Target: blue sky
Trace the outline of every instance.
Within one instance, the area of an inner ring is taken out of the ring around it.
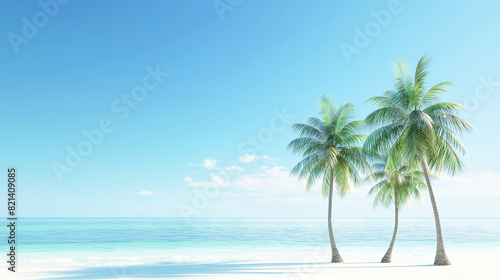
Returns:
[[[306,194],[303,184],[287,174],[299,158],[284,149],[293,136],[289,126],[317,113],[317,97],[329,94],[337,105],[352,101],[358,109],[357,117],[362,120],[372,109],[364,100],[391,87],[393,77],[391,63],[404,58],[413,66],[424,53],[432,58],[430,84],[450,80],[456,84],[447,99],[465,104],[473,109],[465,116],[480,132],[463,138],[470,155],[464,159],[467,171],[455,178],[445,176],[435,183],[441,214],[445,216],[499,216],[500,170],[497,163],[500,153],[495,147],[498,140],[500,77],[498,1],[469,2],[457,5],[455,1],[333,1],[232,1],[70,1],[66,3],[42,0],[43,6],[36,1],[2,1],[0,12],[0,47],[1,129],[3,133],[0,162],[2,167],[17,166],[19,171],[19,215],[32,217],[187,216],[285,216],[325,216],[326,203],[316,189]],[[392,210],[372,210],[367,186],[354,190],[349,200],[335,199],[335,214],[342,217],[391,216]],[[68,147],[76,151],[78,147],[89,153],[62,174],[54,170],[54,162],[67,166]],[[403,213],[409,216],[433,216],[425,194],[423,202],[415,202]],[[95,144],[86,147],[84,131],[94,135]],[[341,46],[356,48],[354,53],[346,55]],[[217,189],[206,188],[209,182],[218,183]]]

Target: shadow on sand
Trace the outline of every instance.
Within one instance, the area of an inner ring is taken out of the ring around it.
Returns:
[[[225,274],[245,274],[250,275],[269,274],[287,274],[302,273],[311,269],[317,272],[323,269],[354,269],[377,268],[406,267],[413,267],[434,266],[432,265],[397,265],[387,264],[375,265],[380,263],[370,262],[360,263],[334,264],[322,262],[318,263],[253,263],[231,262],[203,263],[189,262],[163,262],[154,264],[115,266],[89,267],[71,271],[66,271],[50,272],[51,275],[60,274],[60,278],[50,278],[53,279],[115,279],[138,278],[169,277],[180,277],[211,276]]]
[[[273,274],[292,273],[294,268],[298,269],[304,263],[251,263],[229,262],[206,263],[184,262],[162,262],[154,264],[135,265],[115,266],[89,267],[71,271],[64,271],[52,272],[49,274],[61,274],[61,277],[55,279],[102,279],[139,278],[166,277],[187,277],[223,274]]]

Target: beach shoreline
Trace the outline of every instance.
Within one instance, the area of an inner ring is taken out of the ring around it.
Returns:
[[[268,279],[331,279],[332,275],[340,279],[402,279],[402,275],[407,275],[406,279],[494,279],[500,272],[496,266],[500,260],[499,219],[443,219],[446,235],[446,251],[453,265],[446,267],[433,266],[436,249],[436,240],[434,236],[434,224],[432,219],[402,219],[392,258],[392,264],[379,263],[391,242],[392,219],[340,219],[336,221],[337,245],[345,264],[330,264],[331,256],[324,219],[193,219],[189,225],[178,219],[145,219],[141,220],[117,219],[25,219],[23,225],[23,235],[16,254],[19,260],[16,273],[9,272],[4,261],[0,266],[0,279],[61,279],[65,280],[78,279],[163,279],[167,278],[190,279]]]
[[[448,252],[452,266],[433,266],[433,255],[408,252],[407,248],[396,248],[392,263],[386,264],[379,262],[383,252],[378,249],[344,250],[342,255],[346,263],[334,264],[328,262],[329,250],[322,245],[308,252],[302,251],[294,255],[289,251],[274,252],[268,255],[261,251],[263,255],[253,254],[247,257],[226,255],[222,256],[187,256],[175,258],[169,257],[149,257],[145,255],[134,258],[124,258],[118,253],[112,257],[100,258],[99,257],[34,260],[22,262],[15,275],[4,268],[0,274],[1,279],[20,279],[24,280],[41,279],[153,279],[175,278],[184,279],[253,279],[257,276],[261,279],[330,279],[334,276],[338,279],[370,279],[408,279],[493,279],[500,274],[500,269],[497,265],[500,260],[499,248],[451,248]]]

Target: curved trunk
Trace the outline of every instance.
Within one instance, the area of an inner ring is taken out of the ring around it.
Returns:
[[[398,226],[398,199],[397,190],[398,189],[394,188],[394,192],[395,198],[394,196],[395,208],[395,223],[393,235],[392,240],[388,249],[381,261],[383,263],[390,263],[391,261],[393,248],[394,246],[397,234]]]
[[[333,175],[332,173],[330,180],[329,198],[328,213],[328,223],[329,237],[331,246],[332,254],[332,258],[331,262],[334,263],[342,263],[343,261],[342,257],[340,255],[336,246],[333,234],[332,223],[332,210],[333,190]]]
[[[432,187],[429,176],[429,172],[427,164],[425,160],[421,157],[420,159],[425,177],[426,183],[427,184],[431,202],[433,209],[435,220],[437,240],[437,246],[435,260],[434,265],[449,265],[451,264],[447,256],[445,251],[439,215]]]

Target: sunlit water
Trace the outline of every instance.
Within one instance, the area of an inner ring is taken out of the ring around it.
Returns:
[[[107,218],[103,219],[85,218],[51,219],[40,218],[38,219],[20,219],[18,227],[18,244],[20,259],[48,259],[118,255],[122,257],[155,256],[170,256],[223,255],[271,252],[295,252],[311,250],[312,247],[325,246],[329,244],[326,218],[274,219],[247,219],[229,218],[219,219],[199,218],[186,220],[182,218]],[[334,220],[334,230],[336,241],[340,249],[376,250],[383,253],[390,241],[393,230],[393,218],[339,218]],[[442,218],[442,225],[447,249],[466,248],[500,248],[500,219],[490,218]],[[435,224],[432,218],[405,218],[400,220],[397,244],[397,248],[408,248],[412,250],[435,247]]]

